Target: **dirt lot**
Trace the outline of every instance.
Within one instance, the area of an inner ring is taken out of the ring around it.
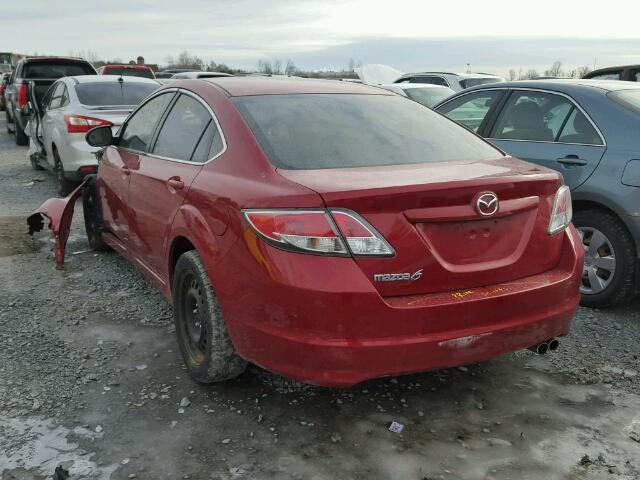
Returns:
[[[183,368],[175,340],[171,308],[139,272],[115,254],[89,252],[81,222],[75,223],[68,247],[68,261],[65,271],[55,271],[48,232],[31,239],[26,234],[25,215],[55,191],[53,177],[46,172],[33,172],[26,159],[26,149],[16,147],[0,119],[0,346],[0,480],[45,479],[61,464],[71,472],[71,478],[140,479],[564,479],[640,478],[640,303],[608,311],[578,310],[572,335],[562,340],[559,352],[539,357],[528,351],[457,369],[372,381],[349,390],[329,390],[290,381],[253,367],[237,380],[214,386],[201,386],[191,381]],[[404,424],[402,434],[388,431],[391,420]]]

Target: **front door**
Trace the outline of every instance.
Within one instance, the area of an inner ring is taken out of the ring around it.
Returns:
[[[586,181],[600,161],[606,149],[603,139],[593,123],[573,101],[567,97],[553,93],[527,90],[517,90],[512,92],[492,126],[488,126],[488,140],[506,152],[520,159],[530,161],[558,171],[563,175],[566,184],[573,190]]]

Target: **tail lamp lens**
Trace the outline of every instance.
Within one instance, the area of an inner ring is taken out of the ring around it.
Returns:
[[[27,84],[20,84],[18,88],[18,104],[19,108],[23,107],[27,104],[28,100],[27,90],[28,88]]]
[[[572,219],[572,204],[570,190],[568,186],[563,186],[558,189],[556,194],[551,214],[551,217],[548,229],[548,234],[552,235],[561,231],[568,227]]]
[[[97,118],[78,115],[65,115],[64,118],[68,133],[85,133],[98,126],[112,126],[112,122]]]
[[[352,212],[342,211],[311,210],[307,211],[295,210],[245,210],[243,213],[247,221],[257,235],[271,245],[282,249],[304,253],[312,253],[338,256],[361,255],[393,255],[393,250],[383,238],[365,221]]]

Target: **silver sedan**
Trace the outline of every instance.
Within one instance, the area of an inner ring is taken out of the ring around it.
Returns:
[[[160,82],[144,78],[109,75],[87,75],[61,78],[53,84],[42,99],[41,105],[36,105],[36,114],[30,129],[31,143],[30,158],[34,169],[47,168],[55,173],[58,183],[59,194],[63,196],[69,193],[84,176],[97,170],[97,160],[94,154],[98,149],[90,146],[85,140],[85,134],[94,127],[105,125],[111,125],[115,133],[135,106],[161,86]]]

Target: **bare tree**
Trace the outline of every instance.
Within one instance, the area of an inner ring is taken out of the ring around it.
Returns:
[[[528,69],[521,77],[521,79],[535,79],[539,77],[540,76],[537,70],[533,69]]]
[[[273,64],[273,73],[276,74],[282,74],[282,64],[281,60],[275,60]]]
[[[258,63],[258,70],[260,73],[271,74],[273,73],[273,68],[270,61],[265,61],[259,60]]]
[[[548,70],[545,70],[544,74],[545,76],[556,77],[560,77],[564,76],[564,73],[562,69],[562,63],[559,61],[555,61],[552,65]]]
[[[510,69],[509,72],[509,80],[512,81],[519,79],[517,73],[515,69]]]
[[[592,71],[592,69],[588,66],[585,65],[585,66],[578,67],[576,70],[576,78],[582,78],[586,75]]]
[[[295,65],[291,59],[288,59],[286,63],[285,70],[284,74],[289,75],[295,75],[297,71],[297,69]]]
[[[355,66],[356,68],[356,63],[354,59],[352,58],[349,59],[348,67],[348,71],[350,72],[354,72]]]

